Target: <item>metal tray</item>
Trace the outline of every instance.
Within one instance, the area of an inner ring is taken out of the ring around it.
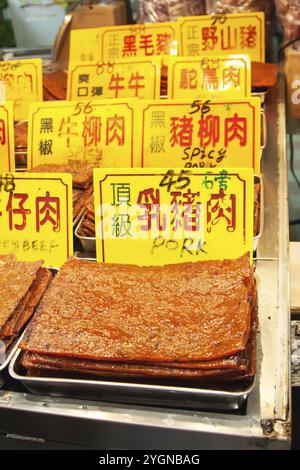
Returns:
[[[91,380],[39,377],[28,377],[22,369],[20,362],[22,351],[18,348],[10,364],[9,369],[9,373],[12,378],[20,382],[31,392],[39,394],[46,394],[54,396],[64,396],[94,400],[99,400],[138,404],[197,409],[205,409],[221,411],[231,411],[240,409],[245,402],[249,394],[253,390],[255,383],[254,379],[247,387],[235,390],[202,389],[185,386],[155,385],[149,384],[122,382],[116,382],[105,380]]]
[[[267,145],[267,132],[266,115],[264,111],[265,110],[261,110],[261,143],[260,152],[260,156],[262,159],[263,152]]]
[[[7,369],[10,362],[14,355],[18,349],[18,346],[21,338],[19,337],[18,337],[9,348],[6,352],[6,356],[5,361],[1,364],[0,365],[0,388],[4,386],[7,376]]]
[[[267,94],[269,90],[267,89],[263,91],[258,92],[260,91],[254,92],[256,91],[251,92],[251,96],[254,97],[259,97],[261,101],[261,104],[264,105],[266,97]]]
[[[80,229],[83,222],[84,216],[85,215],[81,213],[81,219],[75,231],[75,235],[80,241],[84,251],[92,253],[96,253],[96,238],[94,237],[86,237],[79,234]]]

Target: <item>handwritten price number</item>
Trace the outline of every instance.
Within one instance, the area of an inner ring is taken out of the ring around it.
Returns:
[[[193,100],[195,101],[191,104],[191,108],[195,108],[194,110],[189,112],[189,114],[194,114],[198,112],[201,112],[201,119],[203,119],[204,115],[210,112],[210,108],[209,104],[210,100],[206,100],[206,101],[202,103],[200,100]]]
[[[225,23],[227,19],[227,16],[224,14],[214,14],[216,15],[212,15],[212,26],[216,25],[217,23],[221,24],[221,25]]]
[[[0,192],[2,191],[2,187],[5,192],[13,192],[15,189],[15,185],[14,176],[11,174],[7,174],[3,177],[4,176],[0,175]]]
[[[93,110],[93,108],[90,101],[88,102],[77,102],[76,106],[75,106],[73,115],[76,116],[82,113],[85,114],[90,114]]]
[[[175,189],[184,189],[190,185],[190,179],[187,175],[191,173],[189,170],[181,170],[180,174],[179,175],[175,175],[175,171],[173,170],[168,170],[166,174],[164,176],[159,185],[160,187],[164,187],[167,186],[167,192],[171,192],[170,191],[174,185]]]

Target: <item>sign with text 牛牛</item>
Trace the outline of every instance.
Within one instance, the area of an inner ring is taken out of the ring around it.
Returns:
[[[221,98],[235,98],[233,99],[245,98],[251,95],[251,62],[249,56],[245,55],[213,56],[204,56],[198,57],[172,57],[168,58],[168,99],[201,99],[209,97],[210,99]]]
[[[160,98],[160,81],[161,59],[157,57],[152,58],[135,58],[119,59],[116,61],[103,61],[96,63],[69,63],[67,94],[67,100],[90,100],[114,98],[136,98],[153,99]]]
[[[260,174],[260,141],[261,137],[260,98],[248,98],[237,100],[230,99],[224,100],[213,100],[207,99],[190,101],[184,100],[139,101],[140,117],[141,149],[139,153],[141,167],[173,167],[196,168],[237,167],[253,168],[256,174]]]
[[[97,261],[123,263],[142,265],[160,265],[179,262],[236,258],[248,251],[252,257],[253,217],[253,189],[254,181],[252,169],[183,170],[179,169],[106,169],[94,169],[94,190],[95,204]]]
[[[43,174],[8,173],[0,175],[0,254],[15,254],[18,259],[24,261],[32,261],[43,259],[45,266],[60,267],[73,252],[72,200],[72,177],[68,174]]]
[[[5,103],[0,104],[0,172],[9,172],[14,171],[15,167],[14,142],[14,134],[13,111],[13,105],[10,101]]]
[[[28,169],[44,163],[65,163],[71,160],[85,160],[97,166],[118,167],[130,167],[134,165],[134,137],[136,106],[137,100],[127,100],[67,101],[34,103],[30,107],[30,114],[28,134]]]
[[[265,17],[263,12],[247,12],[235,14],[218,14],[210,16],[195,16],[178,18],[178,21],[180,26],[179,47],[180,54],[184,56],[218,55],[239,54],[248,54],[253,61],[261,62],[265,62]]]
[[[150,58],[156,56],[163,58],[166,56],[178,54],[178,40],[179,26],[177,22],[170,22],[166,23],[158,23],[138,25],[120,25],[116,26],[75,30],[71,31],[70,48],[70,62],[96,62],[103,60],[115,61],[121,59],[140,57]]]
[[[24,59],[20,60],[0,61],[0,82],[4,82],[6,99],[12,101],[14,105],[14,120],[19,121],[28,120],[29,104],[34,101],[40,101],[43,99],[42,80],[42,63],[41,59]]]

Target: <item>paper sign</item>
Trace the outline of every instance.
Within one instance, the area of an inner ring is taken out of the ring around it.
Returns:
[[[236,14],[225,14],[206,16],[183,17],[178,19],[180,27],[180,44],[179,46],[180,54],[184,56],[193,56],[208,55],[249,54],[252,61],[265,62],[265,20],[264,13],[260,12],[247,12]]]
[[[87,160],[98,166],[115,167],[128,167],[133,166],[134,136],[134,124],[136,104],[138,100],[111,100],[101,101],[67,101],[36,103],[31,105],[28,135],[28,169],[44,163],[66,163],[69,159]]]
[[[179,27],[177,23],[164,23],[137,25],[120,25],[116,26],[75,30],[71,31],[70,54],[70,62],[97,62],[100,60],[109,60],[115,61],[119,59],[142,57],[150,58],[154,56],[164,57],[170,55],[177,55],[178,51],[178,37]]]
[[[42,59],[21,59],[23,60],[1,61],[0,64],[0,81],[3,81],[5,85],[6,99],[14,102],[14,120],[18,121],[27,120],[28,116],[29,104],[34,101],[40,101],[43,99],[42,80]]]
[[[140,155],[141,160],[140,167],[174,167],[197,168],[236,167],[249,167],[254,169],[256,173],[260,174],[260,98],[248,98],[241,100],[194,100],[196,101],[178,100],[145,101],[139,102],[141,123],[140,130],[142,141]]]
[[[10,102],[3,104],[0,103],[0,172],[9,172],[14,171],[15,167],[14,142],[14,134],[13,111],[13,104]]]
[[[95,200],[97,261],[102,262],[111,262],[144,265],[160,265],[191,261],[237,258],[246,252],[252,253],[253,223],[253,169],[224,169],[217,171],[166,169],[94,169],[94,190]]]
[[[233,55],[229,56],[213,56],[191,57],[170,57],[168,60],[168,98],[177,99],[200,99],[209,97],[210,99],[221,98],[235,98],[233,99],[245,98],[251,95],[251,62],[249,56],[245,55]]]
[[[131,59],[119,60],[114,62],[106,61],[95,63],[73,63],[69,64],[67,95],[67,100],[93,100],[107,98],[144,98],[151,99],[160,98],[160,78],[161,58],[143,59],[136,59]]]
[[[60,267],[73,252],[72,200],[72,177],[68,174],[41,174],[10,173],[0,175],[1,180],[0,191],[0,254],[15,254],[18,260],[27,261],[33,261],[43,259],[46,266]]]

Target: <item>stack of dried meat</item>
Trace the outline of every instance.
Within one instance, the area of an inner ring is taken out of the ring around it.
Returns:
[[[25,262],[17,261],[13,255],[0,255],[0,296],[1,300],[0,317],[0,339],[7,349],[18,335],[24,326],[32,316],[43,295],[52,279],[52,273],[47,269],[42,267],[42,261],[30,262]]]
[[[168,379],[176,382],[191,378],[199,384],[245,380],[254,377],[256,368],[256,348],[257,304],[254,278],[247,254],[236,260],[210,261],[178,264],[159,267],[140,267],[132,265],[101,264],[72,259],[66,262],[52,283],[27,331],[21,346],[23,350],[22,364],[30,376],[90,377],[95,378],[155,380]]]
[[[83,161],[69,160],[68,163],[62,164],[42,164],[32,168],[29,172],[40,173],[71,173],[73,185],[73,220],[75,220],[82,212],[86,204],[92,193],[93,187],[92,189],[93,170],[94,166],[90,163]]]
[[[27,141],[28,125],[28,121],[22,121],[17,123],[16,123],[14,128],[15,150],[15,160],[17,167],[26,167],[27,163]]]
[[[94,238],[95,236],[95,221],[94,202],[94,198],[93,193],[88,200],[86,204],[82,221],[80,225],[80,229],[78,231],[79,235],[90,238]]]
[[[56,70],[58,71],[45,72],[43,75],[43,97],[44,101],[62,100],[66,100],[67,84],[67,75],[64,71]]]

